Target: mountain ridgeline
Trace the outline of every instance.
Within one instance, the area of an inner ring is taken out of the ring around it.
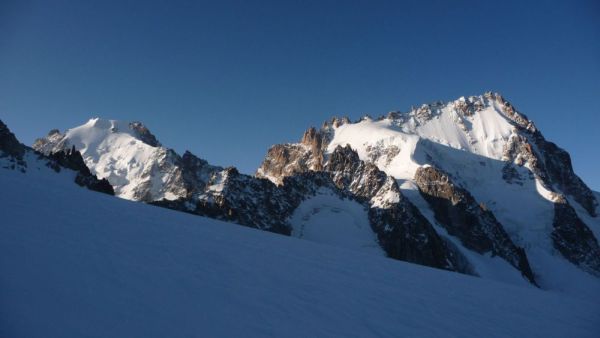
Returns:
[[[594,194],[574,172],[567,152],[547,140],[529,119],[498,94],[487,93],[450,102],[425,105],[406,112],[393,112],[376,119],[365,117],[355,122],[345,118],[334,118],[318,128],[308,128],[299,143],[272,145],[255,175],[241,174],[235,168],[215,166],[187,151],[182,156],[164,146],[142,123],[95,119],[63,133],[54,130],[34,143],[33,148],[58,166],[78,170],[83,162],[88,166],[78,171],[91,179],[97,176],[109,183],[116,196],[231,222],[262,230],[294,236],[315,218],[323,217],[325,208],[346,213],[343,207],[332,208],[329,202],[313,205],[324,194],[339,201],[336,205],[360,204],[365,213],[351,216],[367,218],[374,242],[391,258],[482,277],[518,283],[523,281],[544,288],[555,288],[561,277],[557,271],[567,271],[600,280],[600,263],[598,202]],[[4,136],[0,129],[1,150],[13,159],[13,167],[19,168],[20,144]],[[346,234],[338,233],[331,236],[332,246]],[[98,183],[79,179],[79,183],[91,187]],[[294,217],[310,202],[307,214]]]

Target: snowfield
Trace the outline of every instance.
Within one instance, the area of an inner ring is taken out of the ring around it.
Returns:
[[[0,337],[182,337],[186,336],[265,337],[399,337],[600,337],[600,304],[526,286],[521,287],[405,263],[374,255],[282,236],[90,192],[72,183],[72,177],[41,168],[23,173],[0,169]]]
[[[376,235],[373,231],[369,222],[367,209],[358,202],[348,199],[342,199],[330,190],[322,187],[317,193],[317,195],[302,202],[291,217],[290,223],[293,227],[292,236],[324,244],[371,253],[381,256],[386,256],[385,252],[378,243]]]

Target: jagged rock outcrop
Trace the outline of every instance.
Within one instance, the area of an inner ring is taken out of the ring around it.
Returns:
[[[361,161],[357,153],[348,146],[343,147],[338,146],[330,155],[326,164],[324,170],[332,174],[334,182],[339,186],[350,191],[358,197],[366,201],[370,201],[377,196],[382,195],[389,194],[389,198],[378,201],[373,201],[378,206],[387,206],[400,198],[399,189],[393,185],[393,178],[389,177],[375,166],[371,163]],[[384,189],[386,193],[378,193]]]
[[[145,125],[138,121],[134,121],[129,123],[129,127],[141,141],[153,147],[158,147],[162,146],[160,142],[157,139],[149,130]]]
[[[327,133],[310,127],[304,134],[300,143],[296,144],[280,144],[272,146],[268,151],[267,155],[256,173],[257,177],[267,178],[278,184],[282,183],[284,177],[311,170],[318,171],[322,170],[324,162],[324,150],[327,144],[328,137]],[[344,122],[333,119],[332,123],[339,125]]]
[[[189,151],[185,151],[181,159],[180,164],[182,169],[183,179],[187,192],[185,197],[190,198],[195,194],[201,194],[205,189],[207,184],[213,175],[214,174],[223,170],[224,168],[217,166],[210,165],[207,161],[196,156]]]
[[[430,205],[434,212],[436,218],[441,225],[445,227],[449,234],[459,238],[464,246],[479,253],[490,253],[495,256],[500,256],[522,272],[529,281],[535,284],[535,279],[525,252],[522,248],[516,246],[492,213],[483,204],[479,204],[468,191],[454,184],[448,174],[436,168],[430,166],[417,169],[415,177],[415,181],[423,197]]]
[[[313,160],[312,169],[316,171],[322,170],[323,162],[323,154],[322,150],[323,144],[323,134],[318,131],[314,127],[308,129],[303,136],[301,143],[309,148]]]
[[[277,184],[282,184],[284,177],[294,175],[295,173],[307,171],[314,167],[312,154],[306,146],[299,144],[282,144],[273,146],[269,149],[265,159],[257,171],[256,177],[267,178]]]
[[[293,211],[286,196],[283,195],[283,191],[270,181],[241,174],[234,168],[227,168],[222,170],[212,172],[208,180],[195,187],[195,193],[187,197],[172,201],[164,199],[159,201],[153,201],[152,204],[179,210],[191,213],[236,223],[250,227],[273,232],[290,235],[290,228],[286,222],[287,216]]]
[[[21,160],[25,152],[25,147],[17,140],[15,136],[0,119],[0,150],[2,153],[0,156],[11,156],[18,160]]]
[[[292,211],[289,202],[280,189],[270,181],[241,174],[234,168],[227,168],[213,175],[207,184],[207,188],[203,194],[199,196],[196,208],[196,213],[208,215],[211,211],[217,214],[223,219],[264,230],[285,234],[290,234],[290,229],[285,220]]]
[[[224,168],[212,165],[187,150],[177,163],[181,171],[186,193],[176,200],[169,200],[165,199],[152,201],[153,204],[236,223],[254,228],[289,235],[291,229],[287,223],[287,219],[293,210],[289,196],[285,195],[283,190],[270,181],[247,175],[241,174],[234,167]]]
[[[33,149],[43,154],[48,155],[52,153],[70,149],[70,147],[68,144],[64,144],[65,136],[57,129],[51,129],[45,137],[39,138],[35,140],[32,146]]]
[[[378,169],[375,165],[360,160],[357,153],[348,146],[344,147],[338,146],[330,155],[324,170],[329,173],[337,186],[350,192],[368,205],[371,225],[378,238],[380,245],[390,257],[419,264],[471,274],[470,267],[464,264],[458,264],[462,261],[456,257],[461,254],[446,245],[423,215],[403,196],[395,180]]]
[[[560,198],[554,205],[553,229],[551,235],[552,241],[554,246],[564,257],[584,270],[596,276],[600,276],[600,249],[598,241],[585,223],[580,219],[575,211],[565,198]]]
[[[288,157],[271,157],[261,168],[270,179],[277,178],[287,195],[293,196],[293,191],[297,191],[302,182],[318,180],[321,186],[331,181],[338,189],[363,204],[369,211],[369,220],[381,246],[389,257],[428,266],[466,273],[473,273],[472,269],[460,252],[451,246],[437,234],[429,222],[401,193],[396,181],[370,163],[360,160],[357,153],[349,147],[337,147],[328,157],[320,172],[305,166],[299,166],[298,158]],[[322,135],[311,128],[304,135],[302,145],[310,144],[314,148],[309,151],[312,155],[317,148],[323,154]],[[283,145],[280,149],[294,149],[289,145]],[[277,146],[268,151],[272,155]],[[280,168],[287,168],[283,172]]]
[[[328,174],[319,172],[308,172],[284,178],[282,185],[276,185],[268,180],[239,173],[236,168],[230,167],[224,169],[208,165],[205,161],[199,159],[190,153],[184,156],[188,162],[196,163],[190,167],[197,167],[198,173],[193,179],[199,179],[200,183],[195,187],[194,194],[174,201],[164,200],[152,202],[152,204],[179,210],[195,214],[237,223],[245,226],[287,235],[291,234],[291,227],[288,222],[290,217],[302,201],[316,195],[318,188],[327,188],[342,198],[352,198],[352,195],[337,188]],[[204,174],[209,178],[205,181],[201,180]]]
[[[369,220],[381,246],[388,255],[393,258],[444,269],[466,273],[474,273],[464,257],[436,233],[431,225],[409,201],[402,196],[396,182],[372,164],[361,161],[351,148],[338,147],[331,155],[321,171],[307,170],[300,172],[298,167],[293,175],[282,177],[278,186],[269,180],[241,174],[234,168],[225,168],[215,167],[187,152],[183,157],[185,177],[190,186],[194,186],[194,192],[186,197],[175,201],[164,200],[153,202],[153,204],[233,222],[255,228],[288,235],[291,233],[290,217],[302,202],[317,194],[320,189],[326,188],[342,199],[353,199],[362,204],[368,209]],[[315,140],[315,135],[308,132],[304,140]]]
[[[87,187],[88,189],[112,195],[114,195],[114,189],[106,179],[99,179],[94,175],[91,172],[85,163],[80,153],[73,147],[69,150],[61,151],[53,153],[48,156],[50,160],[47,165],[57,172],[60,172],[62,168],[65,168],[73,170],[77,172],[75,179],[76,184]]]

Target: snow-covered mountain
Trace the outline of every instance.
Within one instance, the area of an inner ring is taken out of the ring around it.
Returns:
[[[404,113],[394,112],[376,119],[367,116],[353,123],[346,118],[329,120],[319,130],[310,128],[299,143],[275,145],[269,151],[257,174],[281,185],[283,178],[300,172],[324,170],[338,147],[351,146],[361,160],[372,164],[396,180],[401,192],[431,223],[439,236],[454,244],[472,267],[474,274],[501,280],[512,280],[501,262],[506,261],[526,275],[529,266],[532,272],[531,278],[544,288],[566,290],[575,294],[590,294],[589,290],[599,291],[600,251],[597,239],[600,232],[600,219],[596,217],[598,202],[591,190],[574,174],[568,153],[546,140],[534,124],[498,94],[488,93],[481,96],[461,98],[453,102],[424,105]]]
[[[0,237],[0,336],[75,336],[188,335],[199,330],[216,335],[312,335],[519,336],[593,336],[597,333],[600,298],[599,196],[574,174],[568,153],[546,140],[536,126],[499,95],[489,93],[445,103],[437,103],[375,119],[366,117],[355,122],[334,118],[319,129],[309,128],[298,143],[273,145],[255,176],[240,174],[236,169],[214,166],[187,151],[182,156],[162,145],[143,123],[96,119],[62,133],[56,130],[35,142],[33,149],[23,146],[0,121],[0,206],[2,210]],[[134,201],[140,201],[196,215],[189,215],[91,193],[76,185]],[[234,227],[207,217],[303,239],[288,238]],[[383,256],[439,269],[435,270],[389,260]],[[488,324],[473,326],[473,317]],[[231,318],[246,318],[231,325]],[[463,276],[440,269],[479,277]]]
[[[45,137],[37,140],[32,147],[42,153],[49,155],[61,150],[74,148],[80,151],[87,165],[94,174],[109,181],[114,188],[116,196],[126,199],[153,203],[175,209],[225,220],[252,227],[289,235],[291,229],[286,220],[295,207],[289,204],[299,202],[283,196],[283,191],[269,181],[238,173],[235,168],[224,168],[211,165],[187,151],[181,156],[171,149],[162,146],[153,134],[140,122],[127,122],[94,118],[84,124],[61,133],[57,130],[53,130]]]
[[[81,153],[87,165],[95,175],[109,180],[115,190],[116,195],[125,199],[148,201],[163,199],[175,199],[186,194],[181,171],[176,162],[181,160],[172,150],[162,147],[153,135],[142,124],[137,122],[127,123],[120,121],[93,118],[83,125],[69,130],[63,135],[57,130],[52,130],[46,138],[37,140],[32,147],[41,153],[48,154],[74,147]]]
[[[318,242],[364,251],[401,260],[520,285],[531,283],[545,289],[559,290],[581,297],[600,295],[600,250],[597,239],[600,232],[600,218],[596,216],[598,201],[594,194],[574,173],[567,153],[544,138],[535,125],[498,94],[488,94],[422,106],[405,113],[393,112],[377,119],[366,117],[352,124],[347,118],[330,120],[319,129],[309,128],[299,143],[273,145],[255,176],[241,174],[236,169],[214,166],[188,152],[181,155],[163,146],[142,123],[96,119],[62,133],[54,130],[34,144],[34,149],[49,155],[62,150],[74,148],[80,151],[91,172],[112,183],[117,196]]]
[[[441,337],[596,337],[600,320],[599,302],[579,300],[526,285],[520,287],[387,259],[374,252],[361,252],[319,244],[241,227],[215,220],[133,202],[81,189],[65,175],[49,170],[28,170],[24,172],[0,168],[0,336],[5,337],[240,337]],[[348,208],[326,200],[329,210]],[[347,210],[361,217],[358,207]],[[362,226],[359,218],[353,225]]]
[[[284,178],[285,184],[279,186],[266,179],[241,174],[234,168],[223,168],[211,165],[187,151],[182,157],[170,149],[162,147],[155,137],[139,122],[128,123],[94,118],[83,125],[69,130],[63,134],[53,129],[47,137],[37,140],[34,145],[35,150],[48,154],[74,147],[82,153],[86,163],[95,174],[108,180],[115,188],[116,195],[125,199],[139,200],[182,211],[229,221],[264,230],[320,241],[323,237],[305,235],[300,229],[306,225],[305,218],[310,218],[310,223],[322,224],[327,216],[326,212],[317,212],[299,217],[297,209],[304,210],[327,194],[329,202],[336,205],[336,210],[356,215],[357,205],[363,207],[362,218],[368,217],[371,226],[355,232],[350,226],[347,231],[359,238],[348,239],[352,243],[369,243],[375,239],[390,257],[440,268],[469,273],[469,268],[452,245],[439,238],[428,221],[405,199],[400,198],[399,190],[395,182],[375,167],[359,160],[352,151],[340,151],[328,172],[306,172]],[[369,182],[367,186],[352,184],[351,176],[362,175]],[[152,142],[145,142],[134,128],[141,129]],[[333,245],[346,245],[335,238],[328,242]],[[347,237],[351,234],[337,234]]]

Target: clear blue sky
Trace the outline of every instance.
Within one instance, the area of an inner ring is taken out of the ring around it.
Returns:
[[[336,1],[271,1],[209,1],[55,1],[0,0],[0,116],[26,145],[52,128],[66,129],[83,123],[93,116],[145,122],[164,144],[180,152],[188,149],[215,164],[238,166],[242,172],[253,173],[271,144],[298,140],[307,127],[320,124],[333,115],[347,115],[354,119],[366,113],[380,115],[392,110],[406,111],[412,105],[482,93],[489,90],[499,91],[535,122],[545,135],[572,154],[576,171],[593,188],[600,191],[600,1],[483,1],[461,2],[439,1]]]

